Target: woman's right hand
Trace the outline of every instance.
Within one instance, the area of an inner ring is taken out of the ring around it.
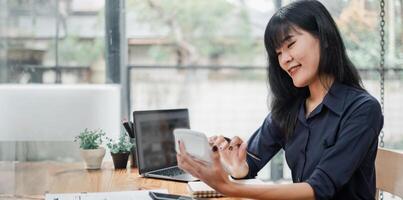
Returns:
[[[249,169],[248,165],[246,161],[246,152],[247,144],[240,138],[236,136],[231,139],[220,136],[213,136],[209,138],[209,142],[210,146],[217,146],[220,154],[221,162],[224,167],[231,176],[235,178],[241,178],[245,177],[248,173]]]

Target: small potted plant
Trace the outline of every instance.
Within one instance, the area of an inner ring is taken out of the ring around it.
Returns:
[[[76,136],[74,141],[76,142],[78,141],[80,145],[80,154],[86,164],[86,169],[100,169],[105,153],[105,148],[101,147],[102,141],[102,139],[105,135],[105,131],[104,133],[101,129],[95,130],[91,130],[85,129],[85,130],[81,132],[78,136]]]
[[[122,133],[117,141],[115,141],[109,138],[107,138],[107,145],[110,150],[113,161],[116,170],[117,169],[123,169],[127,167],[127,163],[128,161],[129,155],[133,146],[128,136]]]

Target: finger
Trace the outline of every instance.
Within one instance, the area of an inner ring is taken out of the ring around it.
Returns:
[[[226,140],[222,142],[219,146],[219,150],[222,151],[226,150],[228,148],[229,144]]]
[[[184,163],[188,164],[192,169],[197,171],[199,173],[204,170],[208,169],[208,165],[202,162],[197,160],[190,155],[188,154],[185,155],[181,155],[181,159],[182,159]]]
[[[193,160],[191,157],[182,155],[177,155],[178,165],[180,168],[190,173],[190,174],[199,176],[200,169],[204,167],[203,166],[196,162],[193,162]]]
[[[191,155],[187,153],[184,145],[182,141],[181,143],[180,139],[178,142],[180,151],[179,155],[181,155],[182,160],[184,160],[188,162],[195,162],[199,164],[200,165],[206,166],[205,165],[207,164],[195,158]]]
[[[192,160],[200,165],[204,166],[205,167],[210,165],[211,164],[206,161],[201,160],[196,158],[192,158],[194,159]]]
[[[186,149],[183,142],[180,140],[178,140],[179,150],[180,150],[180,154],[187,155]]]
[[[191,172],[191,171],[194,172],[193,168],[191,167],[193,166],[192,159],[189,154],[187,154],[184,144],[180,140],[178,141],[180,152],[181,153],[177,154],[178,165],[182,166],[184,170]]]
[[[226,142],[225,138],[222,136],[218,136],[215,141],[214,140],[213,146],[217,146],[218,147],[224,142]]]
[[[226,165],[230,165],[231,164],[233,159],[232,158],[231,153],[233,152],[227,150],[221,151],[219,151],[220,155],[220,158],[222,162]]]
[[[242,144],[246,142],[240,142],[242,143],[229,144],[231,145],[228,145],[232,147],[232,151],[238,152],[239,149]]]
[[[212,136],[208,138],[208,141],[210,145],[213,145],[215,141],[217,138],[217,136]]]
[[[243,140],[237,136],[236,136],[232,138],[230,144],[230,146],[234,146],[232,147],[238,146],[239,148],[239,144],[240,146],[243,142]]]
[[[183,161],[180,154],[178,154],[176,155],[178,166],[179,168],[183,169]]]
[[[224,173],[228,175],[229,173],[229,171],[225,169],[225,167],[221,164],[221,160],[219,150],[218,152],[218,147],[214,146],[212,149],[212,154],[213,166],[214,170],[218,170],[214,172],[218,174],[223,173]],[[211,170],[211,168],[207,169],[210,170]]]
[[[216,165],[221,165],[220,159],[220,155],[218,149],[218,147],[217,146],[213,146],[212,149],[212,156],[213,164]]]
[[[246,159],[247,151],[246,153],[247,149],[246,151],[247,147],[247,143],[245,142],[243,143],[242,143],[238,150],[238,156],[240,160],[241,161],[245,161]]]
[[[195,169],[194,171],[194,168],[185,161],[184,162],[183,156],[179,155],[177,155],[178,165],[179,168],[187,172],[193,176],[198,178],[199,176],[199,175]]]

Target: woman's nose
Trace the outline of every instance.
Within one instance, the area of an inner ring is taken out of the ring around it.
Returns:
[[[291,61],[292,61],[293,58],[292,57],[288,52],[284,51],[285,52],[282,52],[280,59],[280,63],[284,65],[285,64],[286,64]]]

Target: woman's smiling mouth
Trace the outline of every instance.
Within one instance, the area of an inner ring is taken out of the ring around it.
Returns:
[[[297,65],[296,65],[288,69],[288,74],[289,72],[290,76],[292,76],[298,71],[301,66],[301,64]]]

